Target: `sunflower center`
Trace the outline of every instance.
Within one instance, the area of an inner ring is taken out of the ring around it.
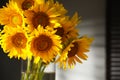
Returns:
[[[43,26],[45,28],[48,24],[49,26],[49,18],[47,14],[43,12],[37,12],[39,13],[35,13],[33,18],[32,21],[33,24],[36,29],[38,26],[39,25]]]
[[[22,23],[22,19],[21,15],[17,14],[13,14],[15,15],[11,16],[11,20],[10,18],[12,24],[17,25],[21,25]]]
[[[78,51],[78,44],[79,43],[75,42],[72,44],[75,46],[70,49],[72,50],[68,52],[68,57],[72,57],[76,55]]]
[[[54,30],[57,30],[56,35],[58,35],[62,37],[63,37],[64,33],[64,31],[63,27],[59,27]]]
[[[49,50],[52,46],[52,40],[47,36],[45,35],[41,35],[35,39],[33,44],[35,49],[38,51],[45,51]]]
[[[34,1],[32,0],[24,0],[24,2],[22,4],[22,9],[24,10],[28,10],[33,4],[34,6]]]
[[[12,37],[12,42],[15,47],[20,48],[25,48],[27,40],[27,39],[23,33],[17,33],[13,36]]]

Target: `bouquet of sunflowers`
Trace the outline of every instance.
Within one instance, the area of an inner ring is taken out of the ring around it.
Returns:
[[[85,60],[89,57],[84,53],[89,51],[89,48],[93,40],[93,39],[86,36],[79,36],[78,31],[76,28],[80,21],[80,17],[78,17],[78,13],[76,11],[72,17],[71,17],[67,15],[67,11],[62,4],[57,1],[51,0],[9,0],[9,1],[6,5],[1,8],[0,9],[0,23],[2,26],[2,28],[0,32],[0,43],[1,47],[5,53],[7,53],[10,58],[15,58],[25,60],[27,60],[27,68],[26,72],[22,74],[22,76],[21,80],[42,80],[44,73],[44,69],[51,63],[58,63],[60,67],[64,69],[69,68],[74,68],[76,62],[82,63],[81,59]]]

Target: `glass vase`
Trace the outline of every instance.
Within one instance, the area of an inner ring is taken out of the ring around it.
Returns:
[[[21,60],[21,80],[55,80],[55,64],[54,63],[46,64],[42,62],[40,62],[37,64],[36,65],[33,61],[25,60]]]

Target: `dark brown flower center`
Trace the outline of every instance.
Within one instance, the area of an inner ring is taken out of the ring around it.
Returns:
[[[15,47],[21,48],[25,48],[27,40],[27,39],[23,33],[17,33],[13,36],[12,37],[12,42]]]
[[[71,49],[68,53],[68,57],[72,57],[76,55],[78,51],[78,46],[79,46],[77,42],[75,42],[73,43],[74,47],[71,47]]]
[[[64,31],[63,27],[59,27],[54,30],[57,30],[56,35],[58,35],[62,37],[63,37],[64,33]]]
[[[49,26],[49,17],[46,13],[42,12],[37,12],[39,13],[35,13],[33,18],[32,21],[33,24],[36,29],[38,26],[39,25],[43,26],[45,28],[48,24]]]
[[[34,6],[34,1],[32,0],[24,0],[24,2],[22,4],[22,9],[24,10],[28,10],[33,4]]]
[[[51,48],[53,43],[52,42],[52,41],[48,36],[44,35],[40,35],[40,36],[34,39],[33,46],[35,49],[35,50],[40,51],[47,51]]]

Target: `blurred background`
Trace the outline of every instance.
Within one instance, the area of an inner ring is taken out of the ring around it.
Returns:
[[[120,19],[119,20],[118,15],[119,13],[117,12],[119,5],[118,7],[117,1],[109,0],[58,0],[59,2],[63,4],[68,11],[68,15],[72,15],[71,16],[77,11],[80,17],[81,16],[82,16],[81,20],[83,21],[76,27],[80,30],[79,34],[82,35],[86,34],[90,37],[94,37],[95,40],[94,41],[91,48],[90,47],[90,52],[86,53],[89,57],[87,61],[83,61],[83,64],[76,64],[76,66],[74,69],[65,71],[61,69],[60,70],[56,64],[56,80],[116,80],[120,80],[119,76],[119,72],[117,75],[118,75],[117,79],[115,76],[113,79],[111,79],[110,75],[114,73],[111,73],[111,65],[112,61],[111,60],[112,48],[114,48],[115,54],[116,50],[116,47],[113,47],[109,46],[113,43],[111,43],[112,39],[111,36],[113,36],[111,33],[113,29],[111,28],[115,26],[117,26],[118,27],[114,29],[117,30],[119,33],[120,28],[118,28]],[[2,51],[2,48],[0,51],[0,80],[16,80],[20,79],[21,69],[21,62],[15,59],[10,60]],[[9,0],[0,0],[0,7],[1,7]],[[120,53],[120,46],[117,47],[117,52]],[[120,71],[120,67],[118,70],[119,64],[117,68],[115,67],[114,69],[118,71]],[[120,62],[120,59],[118,56],[119,59],[118,60],[117,58],[118,62]],[[118,39],[115,43],[119,42],[120,40],[118,42]],[[120,55],[117,54],[119,57]],[[114,55],[115,57],[116,55],[116,54]],[[115,72],[114,74],[116,74]]]
[[[59,2],[63,3],[67,10],[68,10],[68,14],[72,16],[74,13],[75,12],[77,11],[79,15],[79,16],[83,17],[80,19],[82,20],[80,24],[76,27],[79,29],[79,34],[81,35],[85,35],[85,34],[89,36],[90,37],[94,37],[95,40],[94,41],[91,47],[90,52],[87,53],[87,54],[89,57],[87,61],[83,61],[83,64],[80,64],[78,63],[75,68],[71,70],[67,70],[65,71],[58,68],[56,69],[57,73],[57,79],[55,80],[105,80],[106,70],[106,64],[105,66],[106,59],[105,61],[106,54],[106,50],[105,45],[106,45],[105,41],[106,37],[106,4],[106,0],[68,0],[59,0]]]

